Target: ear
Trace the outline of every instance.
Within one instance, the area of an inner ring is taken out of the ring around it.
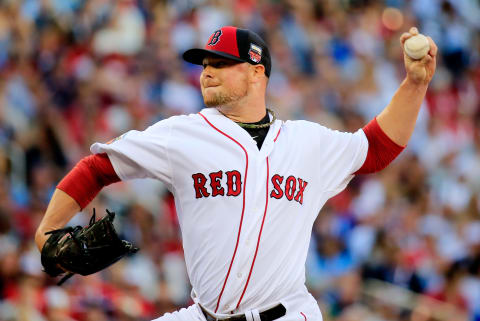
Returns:
[[[261,64],[256,64],[258,65],[252,65],[251,68],[251,78],[253,82],[257,82],[264,78],[265,76],[265,66]]]

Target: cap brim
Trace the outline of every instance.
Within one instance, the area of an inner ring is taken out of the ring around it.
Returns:
[[[197,48],[193,48],[195,49],[190,49],[184,52],[182,56],[184,60],[193,64],[202,65],[203,63],[203,59],[207,56],[214,56],[221,57],[233,60],[240,62],[245,62],[244,60],[238,57],[222,52],[213,50],[209,50]]]

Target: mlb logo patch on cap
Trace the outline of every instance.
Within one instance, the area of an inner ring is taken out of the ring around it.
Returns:
[[[258,46],[252,43],[250,45],[250,49],[248,53],[251,60],[257,63],[259,63],[261,60],[262,51],[261,47]]]

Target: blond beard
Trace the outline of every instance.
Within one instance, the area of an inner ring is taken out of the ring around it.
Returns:
[[[208,99],[204,96],[203,95],[204,102],[207,107],[216,107],[224,105],[228,105],[232,103],[238,101],[248,95],[248,87],[246,86],[243,88],[236,87],[236,89],[229,95],[224,93],[218,92],[220,93],[216,93]]]
[[[226,95],[219,93],[218,93],[208,99],[208,101],[204,96],[204,102],[207,107],[215,107],[223,105],[227,105],[232,102],[236,100],[234,97]]]

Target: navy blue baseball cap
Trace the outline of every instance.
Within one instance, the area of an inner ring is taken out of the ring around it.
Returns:
[[[183,54],[183,59],[188,62],[199,65],[203,65],[203,59],[208,55],[218,56],[234,60],[240,62],[247,62],[253,65],[262,64],[265,68],[265,74],[269,78],[271,70],[271,59],[268,47],[263,39],[259,35],[252,31],[246,29],[242,29],[231,26],[226,26],[215,31],[209,38],[204,48],[195,48],[187,50]]]

